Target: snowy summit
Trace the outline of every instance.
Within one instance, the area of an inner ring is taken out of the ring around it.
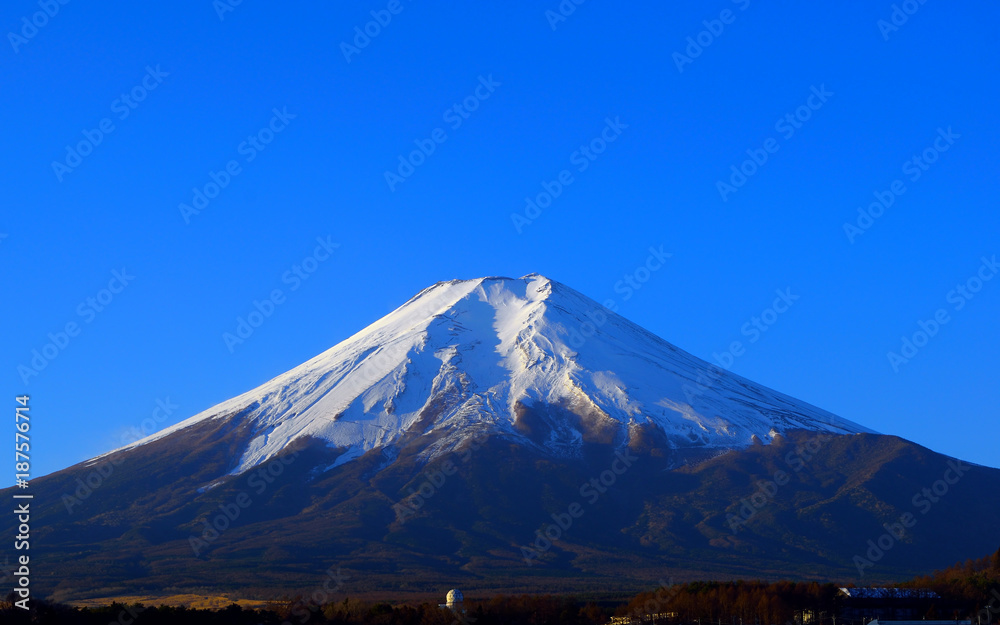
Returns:
[[[345,463],[377,447],[391,456],[395,446],[425,439],[429,457],[443,453],[475,434],[498,434],[558,455],[575,454],[590,440],[625,446],[643,431],[656,431],[670,448],[737,449],[798,429],[844,434],[872,432],[861,426],[711,365],[685,352],[561,283],[534,274],[515,279],[494,277],[440,282],[422,291],[401,307],[316,357],[258,387],[130,446],[139,446],[207,419],[237,417],[254,433],[232,473],[240,473],[270,459],[298,438],[311,437],[346,450],[335,463]]]

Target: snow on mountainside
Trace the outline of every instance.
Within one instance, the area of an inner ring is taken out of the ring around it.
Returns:
[[[435,433],[426,453],[435,455],[475,433],[500,433],[558,454],[572,454],[598,430],[619,445],[627,444],[639,425],[656,426],[672,447],[742,448],[790,430],[805,429],[847,434],[872,431],[720,369],[690,355],[565,286],[536,274],[517,279],[491,278],[437,283],[421,292],[398,309],[320,355],[258,387],[130,446],[169,436],[199,421],[241,413],[255,435],[232,473],[239,473],[270,459],[298,437],[314,437],[348,450],[336,463],[347,462],[376,447],[391,448],[405,436]],[[550,411],[546,440],[528,438],[518,419],[527,409],[556,405],[562,411]]]

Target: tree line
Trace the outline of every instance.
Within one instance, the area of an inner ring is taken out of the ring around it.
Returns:
[[[115,604],[97,608],[78,608],[35,600],[30,616],[13,605],[13,593],[0,603],[0,622],[70,625],[378,625],[607,625],[614,616],[619,624],[630,617],[632,625],[836,625],[844,599],[836,584],[810,582],[718,581],[683,583],[641,593],[620,605],[581,600],[570,596],[498,595],[487,599],[466,601],[464,614],[440,607],[435,603],[393,604],[346,599],[317,606],[297,598],[272,603],[266,609],[246,609],[234,604],[220,611],[179,607]],[[897,585],[904,588],[926,588],[936,591],[941,599],[925,614],[925,618],[970,619],[976,625],[1000,624],[1000,550],[990,556],[965,562]],[[841,619],[839,625],[853,625]]]

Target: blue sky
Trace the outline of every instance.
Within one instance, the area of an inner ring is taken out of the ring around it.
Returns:
[[[2,391],[9,405],[22,392],[32,395],[34,474],[48,473],[111,449],[130,431],[156,431],[257,385],[339,342],[438,280],[537,272],[574,287],[699,357],[865,425],[968,460],[997,467],[1000,280],[989,280],[1000,245],[998,212],[997,4],[914,4],[866,3],[709,2],[680,7],[649,2],[430,3],[421,1],[224,5],[206,0],[124,5],[70,2],[48,17],[37,2],[16,0],[4,6],[2,185]],[[278,288],[284,297],[244,342],[227,345],[222,336]],[[657,271],[645,272],[650,247],[671,255]],[[798,298],[776,307],[777,290]]]

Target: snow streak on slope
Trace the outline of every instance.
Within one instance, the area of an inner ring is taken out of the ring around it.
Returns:
[[[500,433],[560,454],[572,453],[599,431],[618,444],[627,444],[638,425],[652,426],[662,432],[672,447],[741,448],[796,428],[854,434],[870,430],[703,362],[565,286],[534,274],[518,279],[496,278],[443,282],[430,287],[393,312],[320,355],[253,390],[133,445],[139,445],[174,433],[200,421],[240,413],[255,434],[233,473],[238,473],[266,461],[299,437],[316,437],[349,451],[338,459],[338,465],[376,447],[392,447],[406,437],[435,433],[427,453],[433,455],[478,432]],[[517,418],[527,410],[554,406],[562,411],[549,411],[547,440],[528,439]]]

